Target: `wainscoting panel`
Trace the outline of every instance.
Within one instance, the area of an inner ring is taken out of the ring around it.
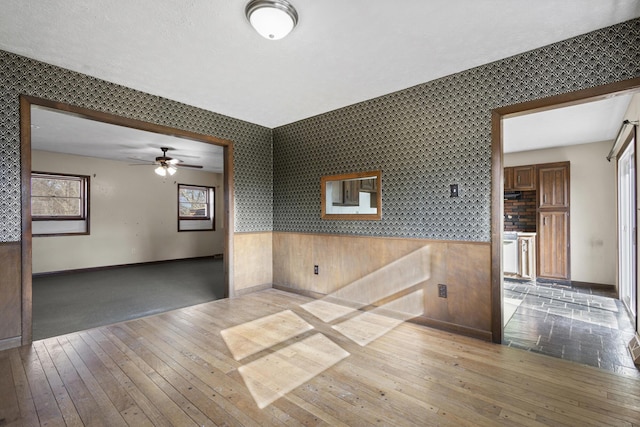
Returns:
[[[21,246],[19,242],[16,243],[0,243],[0,265],[2,265],[2,269],[0,273],[0,313],[2,313],[2,318],[0,322],[0,341],[21,336],[21,298],[22,294],[21,289]]]
[[[326,296],[345,300],[355,296],[357,306],[380,305],[419,291],[424,303],[424,313],[415,321],[487,339],[491,338],[490,244],[486,243],[393,238],[273,232],[273,283],[275,287],[321,298]],[[447,298],[438,297],[438,284],[446,285]],[[318,266],[318,274],[314,274],[314,266]]]
[[[257,233],[234,233],[234,293],[231,295],[240,295],[255,290],[259,290],[267,287],[271,287],[272,281],[272,269],[273,265],[272,250],[272,232],[261,232]]]

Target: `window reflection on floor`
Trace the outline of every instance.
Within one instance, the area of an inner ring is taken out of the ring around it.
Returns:
[[[305,321],[290,310],[286,310],[278,313],[238,325],[221,331],[222,336],[233,356],[235,360],[240,360],[301,334],[313,328],[314,327]]]
[[[273,402],[349,356],[348,352],[325,334],[315,332],[313,326],[291,310],[284,310],[273,314],[222,330],[221,334],[234,359],[244,363],[237,369],[259,408],[265,408]],[[430,276],[430,248],[425,246],[345,286],[324,298],[300,305],[300,311],[328,326],[350,340],[363,347],[386,334],[405,321],[423,314],[425,293],[422,288]]]

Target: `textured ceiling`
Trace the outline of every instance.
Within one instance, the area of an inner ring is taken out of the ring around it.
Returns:
[[[121,161],[131,164],[141,164],[154,162],[155,158],[162,155],[162,147],[170,148],[166,156],[179,159],[182,163],[203,166],[202,171],[217,173],[223,173],[223,147],[172,136],[139,130],[92,120],[75,115],[43,107],[31,106],[31,137],[32,149]]]
[[[640,2],[636,0],[439,0],[406,0],[394,2],[378,0],[291,0],[300,15],[299,24],[289,36],[279,41],[264,40],[249,25],[244,15],[246,0],[67,0],[63,2],[28,0],[0,0],[0,48],[143,91],[272,128],[385,94],[640,16]]]
[[[597,101],[539,112],[506,119],[503,123],[503,148],[505,153],[533,150],[614,140],[621,126],[633,94],[625,94]]]

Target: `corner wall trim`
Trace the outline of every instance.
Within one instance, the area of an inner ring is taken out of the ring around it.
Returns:
[[[454,324],[424,316],[420,316],[410,320],[409,322],[418,324],[440,330],[470,337],[486,341],[492,341],[492,333],[488,331],[484,331],[461,325]]]
[[[281,291],[288,292],[308,297],[315,299],[321,299],[327,296],[324,294],[311,291],[297,288],[295,288],[284,285],[273,284],[273,288]]]
[[[237,289],[234,294],[233,297],[238,297],[252,293],[262,291],[267,289],[271,289],[273,287],[271,283],[266,283],[268,284],[263,284],[250,287],[249,288]]]

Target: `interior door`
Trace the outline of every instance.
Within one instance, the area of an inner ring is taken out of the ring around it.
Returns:
[[[635,150],[633,140],[618,159],[618,238],[619,242],[618,271],[618,278],[620,298],[635,319],[637,316],[637,298],[636,273],[637,269],[636,254],[636,189]]]

